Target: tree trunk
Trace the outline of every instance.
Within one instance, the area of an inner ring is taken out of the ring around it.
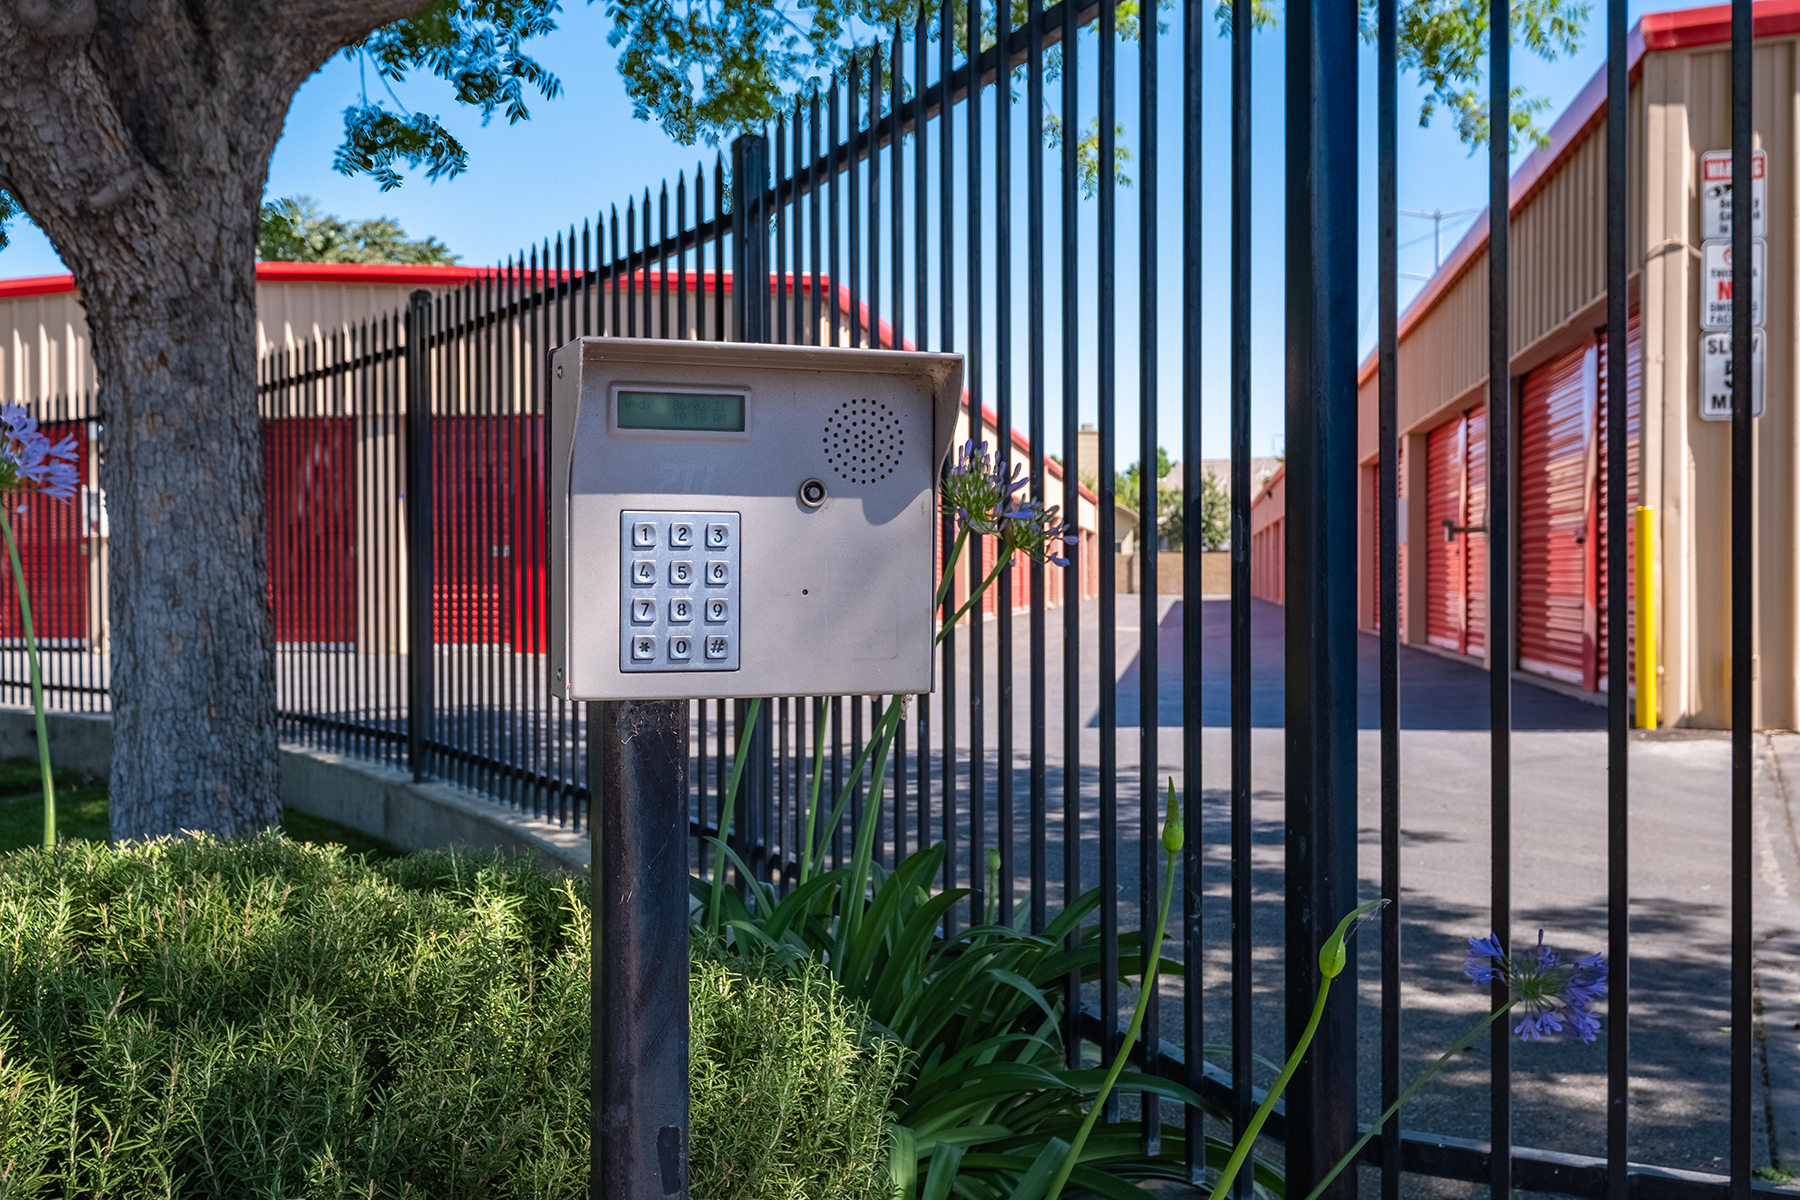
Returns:
[[[103,380],[103,474],[110,530],[111,643],[114,750],[110,792],[112,837],[119,841],[195,829],[232,837],[280,823],[272,632],[267,599],[263,472],[255,391],[254,210],[234,196],[195,197],[194,213],[235,214],[235,222],[206,221],[208,236],[198,237],[179,213],[154,232],[162,266],[136,281],[141,290],[126,298],[93,287],[84,292],[98,373]],[[184,246],[226,243],[195,262]]]
[[[296,88],[334,53],[376,27],[423,8],[425,0],[0,0],[0,183],[49,236],[75,276],[91,328],[104,432],[102,478],[109,508],[114,732],[110,819],[115,840],[201,830],[231,837],[280,820],[271,622],[267,606],[262,464],[255,392],[255,233],[268,162]]]

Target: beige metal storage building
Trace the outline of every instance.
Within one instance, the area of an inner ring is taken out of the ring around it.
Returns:
[[[1702,419],[1703,154],[1729,150],[1729,7],[1647,14],[1630,35],[1629,194],[1631,503],[1653,509],[1658,724],[1721,729],[1729,724],[1729,421]],[[1605,83],[1602,69],[1553,126],[1550,145],[1529,155],[1511,185],[1511,352],[1515,421],[1518,659],[1511,667],[1566,689],[1606,691],[1605,458],[1600,434],[1609,395],[1605,357],[1604,222]],[[1397,374],[1401,442],[1401,625],[1405,641],[1479,659],[1486,653],[1485,474],[1487,363],[1487,219],[1484,214],[1401,319]],[[1765,0],[1755,5],[1754,126],[1766,166],[1766,414],[1756,422],[1756,723],[1761,727],[1800,727],[1800,510],[1796,264],[1800,225],[1800,0]],[[1377,624],[1376,362],[1371,355],[1360,376],[1361,554],[1360,622],[1371,630]]]

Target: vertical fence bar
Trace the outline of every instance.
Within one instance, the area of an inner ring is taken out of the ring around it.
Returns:
[[[1753,968],[1751,866],[1754,700],[1754,511],[1753,368],[1752,295],[1751,274],[1753,258],[1751,209],[1753,136],[1753,24],[1751,0],[1731,0],[1732,264],[1732,361],[1738,365],[1732,378],[1730,559],[1732,772],[1731,777],[1731,1037],[1729,1170],[1733,1200],[1748,1200],[1752,1184]]]
[[[1061,43],[1061,114],[1064,125],[1061,160],[1061,251],[1059,267],[1062,314],[1058,333],[1062,356],[1061,400],[1063,464],[1062,469],[1062,510],[1073,515],[1079,511],[1079,486],[1073,453],[1079,439],[1079,333],[1080,320],[1078,247],[1079,38],[1071,23],[1065,23]],[[1063,832],[1064,872],[1062,898],[1066,908],[1081,894],[1080,653],[1079,599],[1081,562],[1079,553],[1062,572],[1063,662]],[[1078,971],[1071,971],[1065,985],[1065,1041],[1072,1068],[1080,1065],[1079,1011],[1081,978]],[[1034,454],[1045,454],[1042,440],[1033,442]],[[1072,948],[1080,935],[1072,932],[1068,938]],[[1102,690],[1111,691],[1114,681],[1106,680]]]
[[[1012,317],[1012,181],[1011,2],[995,3],[996,42],[995,118],[995,182],[996,456],[1008,479],[1014,471]],[[1015,570],[1011,566],[997,579],[996,620],[997,807],[999,848],[1002,855],[997,916],[999,922],[1011,925],[1015,883],[1014,806],[1013,614]],[[969,3],[967,36],[970,83],[969,137],[973,153],[980,140],[979,99],[981,88],[981,18],[978,0]],[[972,230],[981,217],[973,202],[968,211]]]
[[[1358,14],[1354,7],[1317,0],[1287,10],[1288,235],[1286,240],[1288,305],[1288,585],[1286,597],[1286,1044],[1297,1045],[1322,983],[1316,955],[1338,920],[1356,903],[1356,526],[1357,114],[1341,97],[1357,80]],[[1352,956],[1320,1013],[1312,1048],[1291,1082],[1287,1110],[1287,1186],[1305,1196],[1356,1138],[1356,966]],[[1355,1175],[1341,1175],[1325,1195],[1336,1198],[1355,1194]]]
[[[1110,1062],[1122,1039],[1119,1016],[1119,948],[1116,570],[1114,547],[1117,499],[1114,466],[1116,459],[1116,174],[1115,159],[1116,17],[1114,4],[1100,4],[1098,40],[1098,170],[1096,379],[1098,451],[1095,465],[1100,549],[1098,610],[1099,732],[1099,868],[1101,949],[1100,994],[1102,1062]],[[1074,93],[1065,86],[1064,145],[1080,138],[1076,107],[1068,101]],[[1139,564],[1154,536],[1153,509],[1140,509]],[[1080,455],[1065,437],[1065,480],[1072,471],[1079,483]],[[1140,459],[1140,477],[1155,487],[1155,458]],[[1115,1123],[1120,1115],[1117,1091],[1109,1095],[1103,1119]],[[1065,774],[1065,788],[1070,795],[1080,796],[1078,771]],[[1063,44],[1068,55],[1079,35],[1065,23]],[[1064,713],[1065,728],[1079,725],[1078,712],[1070,705]],[[1073,404],[1065,366],[1065,406]],[[1066,253],[1062,270],[1072,272],[1074,256]],[[1072,329],[1064,329],[1065,347],[1073,343]],[[1140,592],[1151,577],[1140,569]],[[1077,512],[1077,502],[1066,502],[1066,512]],[[1149,656],[1140,652],[1140,668],[1147,665]],[[1143,920],[1146,910],[1140,910],[1140,928],[1150,930]],[[1073,194],[1066,180],[1065,204]],[[1065,280],[1065,299],[1074,293]]]
[[[1390,901],[1381,913],[1381,1105],[1383,1112],[1396,1102],[1401,1090],[1401,935],[1398,644],[1398,523],[1397,330],[1398,313],[1397,228],[1397,0],[1378,0],[1377,26],[1378,112],[1378,362],[1380,685],[1380,859],[1381,895]],[[1395,1118],[1382,1128],[1381,1200],[1399,1200],[1401,1177],[1400,1121]]]
[[[1184,530],[1182,699],[1183,727],[1184,836],[1182,858],[1182,976],[1185,1085],[1197,1092],[1204,1081],[1205,1064],[1203,880],[1203,688],[1202,684],[1203,588],[1201,556],[1193,551],[1201,530],[1203,427],[1202,349],[1204,340],[1203,269],[1203,60],[1211,8],[1202,0],[1189,0],[1183,5],[1182,142],[1182,437]],[[1190,1104],[1184,1109],[1188,1183],[1201,1185],[1206,1178],[1205,1112]]]
[[[981,195],[978,63],[971,55],[969,71],[970,83],[965,108],[968,162],[964,198],[967,217],[967,332],[965,373],[968,394],[967,415],[971,437],[985,441],[983,410],[984,380],[983,376]],[[980,922],[987,910],[986,831],[987,792],[986,701],[987,700],[985,599],[970,610],[969,621],[969,875],[971,924]],[[946,50],[940,82],[943,97],[940,181],[942,241],[941,254],[942,285],[940,351],[954,348],[953,275],[953,163],[949,56]],[[970,581],[975,585],[985,578],[984,536],[970,537]],[[978,30],[980,0],[969,0],[970,30]],[[946,4],[942,36],[947,45],[951,37]],[[979,32],[974,32],[972,46],[979,47]],[[952,719],[954,708],[946,708],[946,720]]]
[[[1141,476],[1146,490],[1143,511],[1156,516],[1160,484],[1147,468],[1158,461],[1157,294],[1157,163],[1158,141],[1157,72],[1160,38],[1156,22],[1139,26],[1139,303],[1139,407]],[[1139,788],[1140,792],[1139,902],[1140,929],[1154,931],[1162,868],[1158,832],[1159,736],[1159,660],[1160,570],[1157,564],[1161,523],[1153,520],[1144,572],[1147,583],[1140,588]],[[1142,1143],[1145,1154],[1160,1155],[1162,1118],[1159,1098],[1147,1092],[1141,1099]],[[1160,1051],[1160,1001],[1155,997],[1147,1007],[1141,1033],[1146,1063],[1154,1063]],[[1161,952],[1161,945],[1145,949],[1145,971]],[[1103,562],[1112,557],[1111,541],[1103,536],[1099,547]],[[1110,147],[1102,147],[1102,162],[1110,167],[1114,159]],[[1110,135],[1112,121],[1102,118],[1103,137]],[[1110,237],[1111,222],[1102,222]]]
[[[1047,923],[1047,751],[1045,734],[1046,708],[1046,567],[1036,559],[1031,562],[1030,669],[1030,747],[1029,792],[1031,912],[1031,932],[1041,932]],[[1042,502],[1047,500],[1045,459],[1046,405],[1045,338],[1042,299],[1044,295],[1043,199],[1043,141],[1029,120],[1027,134],[1028,287],[1033,301],[1029,306],[1028,377],[1028,441],[1030,457],[1030,493]],[[1028,31],[1027,113],[1036,120],[1043,111],[1043,65],[1042,0],[1028,0]]]
[[[867,346],[881,348],[881,156],[882,93],[887,71],[892,68],[883,61],[881,44],[877,42],[870,47],[871,54],[866,137],[868,178],[866,225],[867,281],[864,298],[867,308]],[[899,154],[897,145],[894,149],[894,170],[899,170]]]
[[[1628,758],[1629,702],[1628,571],[1632,529],[1628,505],[1629,322],[1627,129],[1629,98],[1626,0],[1607,0],[1606,236],[1608,505],[1606,515],[1608,643],[1608,867],[1607,1200],[1629,1200],[1629,1014],[1630,930]],[[1649,569],[1640,558],[1640,573]]]
[[[408,658],[407,703],[408,765],[416,782],[427,779],[432,769],[426,740],[431,736],[433,716],[433,525],[432,518],[433,470],[429,345],[432,305],[430,292],[420,288],[412,293],[406,317],[406,448]]]
[[[1251,641],[1249,505],[1250,498],[1251,246],[1252,189],[1251,0],[1234,0],[1232,6],[1231,149],[1233,182],[1231,210],[1230,554],[1230,896],[1232,1061],[1232,1134],[1234,1143],[1243,1137],[1255,1104],[1250,1085],[1253,1060],[1253,906],[1251,796]],[[1240,1177],[1235,1194],[1241,1198],[1250,1195],[1250,1180]],[[1295,130],[1289,123],[1290,153]]]
[[[1510,822],[1511,644],[1510,411],[1511,407],[1509,253],[1510,10],[1508,0],[1490,0],[1489,286],[1488,290],[1489,356],[1486,511],[1488,564],[1486,649],[1490,663],[1491,919],[1500,946],[1511,954],[1511,833]],[[1492,1147],[1492,1200],[1509,1200],[1511,1193],[1510,1029],[1504,1020],[1491,1028],[1490,1136]],[[1508,1000],[1506,983],[1495,980],[1492,1001],[1497,1007]]]

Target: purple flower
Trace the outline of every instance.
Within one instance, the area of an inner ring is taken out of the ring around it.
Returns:
[[[1563,1032],[1587,1044],[1594,1041],[1601,1025],[1590,1009],[1594,1001],[1607,993],[1607,967],[1604,955],[1595,954],[1576,959],[1572,964],[1564,965],[1555,949],[1545,944],[1540,929],[1537,944],[1521,954],[1507,957],[1494,934],[1479,939],[1471,938],[1463,972],[1479,988],[1502,979],[1522,1016],[1514,1031],[1523,1041],[1537,1041],[1549,1034]]]
[[[19,493],[39,493],[65,501],[73,499],[79,480],[76,464],[77,450],[74,439],[69,437],[53,445],[38,428],[37,422],[22,404],[0,404],[0,492]]]
[[[1061,544],[1079,544],[1073,528],[1059,517],[1057,507],[1048,507],[1024,494],[1028,481],[1020,464],[1008,464],[990,453],[988,442],[969,439],[960,448],[954,465],[947,471],[941,487],[942,513],[953,518],[965,532],[997,538],[996,564],[1014,553],[1023,553],[1035,560],[1065,568],[1069,561],[1059,552]]]

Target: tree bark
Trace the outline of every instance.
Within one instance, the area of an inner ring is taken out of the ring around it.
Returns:
[[[272,632],[267,602],[263,476],[256,398],[254,248],[266,168],[295,90],[333,54],[372,29],[425,7],[413,0],[0,0],[0,182],[47,234],[74,275],[91,329],[104,434],[102,476],[109,511],[114,753],[110,795],[113,839],[139,839],[191,830],[234,837],[280,821]]]

